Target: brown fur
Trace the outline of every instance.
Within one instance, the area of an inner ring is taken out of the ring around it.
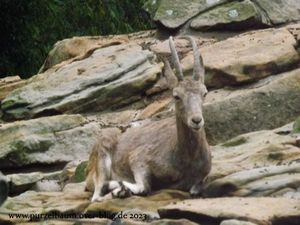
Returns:
[[[188,191],[194,195],[200,194],[205,180],[211,169],[211,156],[204,129],[204,120],[202,114],[202,106],[207,89],[203,83],[204,79],[204,74],[197,74],[191,79],[185,79],[179,76],[177,82],[171,82],[177,86],[172,88],[175,100],[176,110],[176,114],[175,118],[169,118],[158,121],[153,121],[141,126],[127,129],[121,136],[119,130],[115,128],[107,129],[103,130],[98,142],[94,147],[89,160],[87,180],[87,189],[92,190],[92,183],[95,185],[94,192],[93,201],[102,200],[106,192],[111,192],[112,196],[118,195],[126,188],[130,190],[133,194],[143,194],[148,193],[153,190],[164,188],[173,188]],[[175,75],[170,68],[169,64],[165,59],[166,70],[168,77],[173,76],[173,80]],[[204,73],[204,68],[194,70],[197,73]],[[195,59],[195,66],[201,67],[200,61]],[[196,58],[200,54],[194,54]],[[180,66],[179,62],[176,62]]]

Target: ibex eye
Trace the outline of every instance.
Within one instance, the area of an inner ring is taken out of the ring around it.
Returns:
[[[204,97],[206,97],[208,93],[209,92],[205,92],[203,96]]]

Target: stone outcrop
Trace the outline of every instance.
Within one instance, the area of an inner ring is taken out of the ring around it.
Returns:
[[[260,13],[260,12],[257,8],[254,3],[249,0],[242,1],[228,1],[230,2],[219,7],[214,8],[205,12],[201,13],[193,19],[191,20],[190,27],[196,30],[203,30],[211,28],[218,29],[224,29],[228,28],[234,30],[243,29],[246,27],[260,27],[264,25],[268,25],[268,20],[265,15]]]
[[[144,7],[150,14],[153,19],[161,24],[165,27],[171,29],[177,29],[185,24],[189,27],[196,30],[217,29],[247,29],[255,27],[270,26],[278,25],[300,20],[300,13],[299,15],[300,6],[298,0],[280,0],[276,1],[262,0],[245,0],[243,1],[217,0],[183,1],[163,0],[148,0]]]
[[[266,29],[266,30],[251,32],[237,36],[200,48],[206,69],[206,84],[210,87],[221,87],[225,85],[235,85],[255,81],[265,77],[287,71],[297,66],[300,60],[299,55],[295,48],[296,44],[296,41],[293,35],[286,29]],[[184,69],[188,73],[191,71],[193,63],[192,54],[188,54],[182,61]]]
[[[204,117],[206,121],[206,127],[207,135],[211,143],[219,143],[234,137],[235,136],[243,133],[265,129],[272,129],[283,125],[292,121],[298,117],[300,109],[300,69],[285,73],[271,77],[254,84],[235,89],[219,89],[208,94],[204,108]]]
[[[177,217],[189,218],[199,223],[203,222],[219,223],[223,220],[230,219],[237,219],[251,222],[258,225],[281,224],[291,224],[296,225],[300,218],[300,200],[296,200],[283,198],[237,198],[233,197],[229,198],[220,198],[187,200],[164,207],[159,209],[159,213],[162,218],[179,218]]]
[[[95,123],[89,123],[86,119],[79,115],[62,115],[58,116],[48,117],[24,121],[19,121],[1,125],[0,130],[0,169],[16,169],[25,166],[32,166],[40,164],[49,165],[64,165],[68,162],[78,159],[82,160],[87,159],[99,128]]]
[[[209,87],[219,88],[228,85],[239,85],[246,83],[253,82],[268,76],[291,70],[292,68],[296,68],[300,61],[299,54],[295,48],[297,44],[296,38],[293,35],[287,28],[280,29],[267,29],[259,31],[249,32],[221,41],[212,44],[213,40],[199,38],[198,43],[200,47],[200,51],[203,58],[206,71],[205,83]],[[193,64],[193,56],[188,41],[179,38],[176,42],[177,49],[183,58],[182,61],[183,70],[186,75],[192,74]],[[151,46],[151,50],[160,55],[166,55],[171,53],[168,45],[168,40]]]
[[[26,81],[21,79],[19,76],[9,76],[11,77],[7,77],[0,79],[0,101],[1,101],[12,91],[16,89],[25,85],[26,83]]]
[[[300,191],[296,188],[300,185],[300,164],[298,160],[300,156],[300,150],[296,143],[297,136],[293,135],[291,130],[284,130],[284,135],[281,130],[276,129],[272,131],[259,131],[238,136],[222,144],[213,147],[213,162],[212,171],[209,178],[211,181],[205,191],[205,195],[212,197],[229,196],[285,196],[299,198]]]
[[[133,44],[127,45],[117,45],[99,49],[94,51],[89,57],[79,61],[75,61],[60,68],[57,71],[40,74],[32,78],[27,85],[14,91],[2,101],[3,118],[10,119],[26,119],[41,116],[65,113],[73,113],[111,109],[118,106],[127,104],[141,98],[145,91],[153,85],[157,79],[163,64],[157,64],[153,61],[155,58],[154,54],[147,50],[143,50],[139,45]]]
[[[90,54],[96,49],[107,47],[114,45],[121,44],[127,44],[130,42],[141,44],[145,43],[150,42],[154,39],[155,31],[144,31],[123,35],[94,36],[74,37],[57,42],[49,53],[44,63],[40,69],[38,73],[42,73],[51,68],[55,67],[54,69],[72,61],[81,59],[85,58]]]

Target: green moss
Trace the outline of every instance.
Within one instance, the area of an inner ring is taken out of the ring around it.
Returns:
[[[160,4],[161,0],[150,0],[146,1],[146,2],[143,7],[144,10],[148,12],[151,16],[152,17],[154,17],[157,10]]]
[[[15,203],[12,201],[8,201],[10,200],[6,201],[6,202],[3,207],[4,208],[10,210],[14,210],[15,206]]]
[[[293,133],[300,133],[300,117],[298,118],[297,118],[293,125]]]
[[[77,167],[75,171],[74,178],[73,176],[73,181],[77,183],[82,182],[86,179],[86,175],[85,172],[88,162],[86,161],[82,162],[77,166]]]
[[[234,138],[224,143],[222,146],[227,147],[231,147],[241,145],[247,142],[247,139],[244,137],[238,137]]]

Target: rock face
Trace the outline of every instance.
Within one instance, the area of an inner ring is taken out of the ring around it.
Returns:
[[[223,220],[228,219],[239,219],[252,222],[259,225],[280,224],[285,224],[296,225],[300,219],[300,200],[296,200],[283,198],[235,198],[199,199],[188,200],[161,208],[159,209],[159,213],[162,218],[189,218],[194,221],[199,222],[207,222],[209,221],[213,224],[219,223]]]
[[[178,28],[186,23],[190,27],[197,30],[210,29],[245,29],[255,27],[277,25],[300,20],[300,16],[299,12],[300,8],[300,3],[296,0],[279,0],[275,1],[261,0],[260,1],[254,0],[235,1],[223,0],[211,0],[189,1],[182,1],[162,0],[158,1],[149,0],[144,7],[150,14],[155,21],[157,21],[167,28],[174,29]]]
[[[112,45],[121,44],[126,44],[132,41],[139,44],[139,43],[144,42],[151,41],[155,35],[155,31],[144,31],[140,32],[123,35],[96,36],[74,37],[69,39],[65,39],[56,43],[53,48],[49,53],[44,63],[40,69],[39,73],[45,72],[47,70],[64,61],[69,60],[79,60],[86,57],[86,55],[90,54],[95,49],[107,47]]]
[[[275,25],[281,24],[294,21],[300,20],[300,12],[299,14],[300,6],[299,1],[295,0],[280,0],[269,2],[271,1],[265,0],[256,0],[252,1],[254,2],[266,13],[269,18],[270,22]]]
[[[242,29],[246,27],[256,27],[264,25],[267,25],[267,20],[264,15],[259,12],[254,3],[249,0],[243,1],[236,1],[230,2],[219,7],[214,8],[210,10],[199,14],[198,16],[191,20],[190,27],[196,30],[202,30],[210,28],[219,29],[217,28],[226,29],[226,28],[233,29]]]
[[[249,32],[239,35],[214,43],[213,39],[199,39],[198,44],[200,47],[200,51],[203,58],[206,71],[205,82],[208,87],[219,88],[227,85],[236,86],[245,83],[253,82],[268,76],[291,70],[292,68],[296,68],[300,61],[300,57],[295,47],[297,44],[296,35],[293,35],[292,29],[282,28],[280,29],[267,29],[253,32]],[[193,64],[193,55],[188,42],[183,39],[176,39],[176,47],[182,57],[182,62],[183,70],[186,75],[192,74]],[[171,54],[169,48],[168,41],[164,41],[151,46],[151,50],[160,55],[164,55]]]
[[[1,206],[6,199],[8,195],[8,185],[6,177],[0,172],[0,208]]]
[[[26,165],[43,164],[64,164],[70,161],[78,159],[84,160],[88,158],[91,147],[98,130],[98,126],[94,123],[90,123],[80,115],[63,115],[59,116],[56,116],[17,122],[1,125],[0,130],[0,169],[19,168]]]
[[[2,101],[9,93],[15,89],[16,89],[25,85],[26,82],[23,80],[18,76],[10,76],[12,77],[8,77],[0,79],[0,101]]]
[[[206,127],[207,135],[211,143],[218,143],[229,139],[237,135],[248,132],[264,129],[270,129],[281,126],[297,118],[300,110],[300,69],[298,69],[293,71],[268,78],[257,83],[241,89],[231,90],[233,89],[221,89],[210,93],[207,97],[207,102],[204,106],[204,117],[206,121]]]
[[[201,12],[213,7],[213,6],[218,5],[227,1],[228,0],[198,0],[186,1],[174,0],[176,1],[168,0],[151,0],[146,3],[144,7],[149,12],[154,11],[154,20],[159,22],[165,26],[169,28],[177,28],[182,25],[190,19]]]
[[[7,175],[7,177],[10,187],[10,195],[14,194],[18,194],[33,188],[36,183],[42,183],[46,181],[50,181],[50,179],[57,180],[58,183],[59,179],[60,172],[47,173],[37,172],[33,172],[31,173],[22,173]],[[51,182],[47,182],[47,186],[51,186],[48,184]],[[60,188],[58,185],[58,190],[59,192]]]
[[[235,85],[247,82],[258,80],[264,77],[287,71],[294,67],[299,63],[300,59],[299,55],[295,49],[296,41],[293,35],[286,29],[268,29],[260,31],[251,32],[206,46],[200,49],[206,69],[206,84],[210,87],[221,87],[225,85]],[[188,73],[193,68],[193,59],[192,54],[188,54],[182,61],[184,69]]]
[[[237,137],[222,144],[213,147],[213,162],[212,171],[209,178],[211,181],[205,190],[205,195],[210,197],[231,196],[281,196],[288,195],[296,197],[298,192],[297,188],[300,183],[300,163],[296,161],[300,158],[300,150],[296,143],[296,137],[291,134],[281,134],[280,131],[275,130],[273,131],[261,131],[245,134]]]
[[[74,113],[90,111],[105,110],[129,103],[141,98],[145,90],[153,85],[157,79],[158,75],[161,71],[162,64],[157,64],[153,62],[154,58],[154,54],[146,50],[142,50],[141,46],[134,44],[118,45],[96,50],[89,57],[79,61],[75,61],[60,68],[56,72],[51,71],[33,77],[25,87],[20,88],[13,92],[2,102],[3,118],[10,119],[18,119],[31,118],[39,116],[66,113]]]

